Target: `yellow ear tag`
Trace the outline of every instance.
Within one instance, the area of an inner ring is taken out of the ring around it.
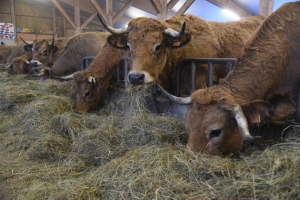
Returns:
[[[121,48],[125,47],[126,46],[120,43],[117,43],[117,46]]]

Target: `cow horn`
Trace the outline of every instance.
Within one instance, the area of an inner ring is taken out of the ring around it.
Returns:
[[[21,36],[20,38],[25,44],[29,45],[29,43],[27,43]]]
[[[54,34],[52,40],[51,49],[54,45]]]
[[[155,83],[154,86],[154,87],[158,87],[158,91],[159,90],[167,97],[171,100],[176,103],[185,105],[192,104],[192,102],[191,97],[187,97],[185,98],[181,97],[177,97],[169,93],[162,88],[159,84]]]
[[[50,76],[53,78],[61,79],[65,80],[69,80],[74,78],[74,74],[74,73],[67,76]]]
[[[185,30],[186,26],[186,22],[184,22],[182,26],[180,31],[178,32],[171,28],[168,28],[164,30],[164,33],[171,36],[175,38],[178,38],[182,36]]]
[[[250,135],[248,125],[247,120],[244,114],[240,105],[238,103],[233,109],[231,112],[232,114],[235,118],[236,119],[239,131],[239,132],[241,136],[246,142],[253,143],[261,139],[261,137],[259,136],[252,136]]]
[[[125,34],[130,32],[126,29],[128,28],[124,28],[116,29],[109,26],[103,21],[99,14],[97,14],[98,17],[101,23],[106,30],[113,34],[119,34],[117,35],[121,34]]]

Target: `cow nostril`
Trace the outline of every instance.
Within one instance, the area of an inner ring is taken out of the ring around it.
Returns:
[[[144,83],[144,79],[145,75],[143,74],[129,74],[129,82],[132,84],[136,85],[140,85]]]

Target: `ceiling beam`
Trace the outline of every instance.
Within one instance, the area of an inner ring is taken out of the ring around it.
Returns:
[[[113,18],[114,21],[117,21],[119,18],[120,17],[127,11],[129,7],[133,5],[133,3],[137,0],[131,0],[119,11]]]
[[[274,0],[260,0],[260,4],[259,13],[260,16],[267,17],[269,15],[273,12]]]
[[[88,2],[85,0],[79,0],[79,4],[80,10],[91,13],[94,13],[96,10],[94,6],[90,3],[86,3]],[[73,7],[75,7],[75,3],[74,0],[59,0],[59,1],[67,4]]]
[[[244,18],[242,17],[252,16],[252,14],[246,11],[242,8],[231,1],[229,0],[206,0],[211,3],[212,3],[217,6],[223,9],[228,9],[233,12],[237,14],[238,16]]]
[[[87,19],[86,20],[81,26],[81,29],[84,29],[97,15],[97,11],[96,11]]]
[[[184,14],[186,11],[192,4],[195,0],[187,0],[177,12],[176,15]]]
[[[79,0],[75,0],[74,15],[75,15],[74,19],[75,17],[75,26],[76,24],[75,35],[81,34],[80,33],[82,32],[80,24],[80,11],[79,4]]]
[[[93,5],[97,11],[101,16],[103,20],[107,23],[107,18],[106,14],[99,5],[96,0],[90,0],[90,1]]]
[[[56,7],[68,21],[72,26],[75,30],[76,29],[76,25],[75,24],[64,10],[57,1],[58,0],[52,0],[53,4],[54,3]]]
[[[150,2],[151,1],[145,0],[137,0],[139,1],[135,1],[135,2],[132,6],[139,9],[154,15],[155,15],[156,17],[157,13]],[[131,0],[117,0],[120,2],[125,3],[125,4],[129,2]]]
[[[113,16],[112,0],[106,0],[106,8],[107,22],[109,26],[113,26],[113,18],[114,14]]]
[[[161,8],[162,10],[161,6],[161,2],[160,4],[159,0],[150,0],[151,3],[156,12],[157,13],[161,13]]]
[[[171,0],[167,5],[167,7],[168,11],[172,9],[178,2],[180,0]]]

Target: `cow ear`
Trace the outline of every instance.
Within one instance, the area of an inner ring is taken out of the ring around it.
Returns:
[[[107,40],[108,43],[112,46],[119,49],[128,50],[129,48],[128,44],[127,46],[128,35],[127,34],[124,34],[120,35],[110,35]]]
[[[266,101],[259,100],[255,100],[251,102],[242,106],[242,109],[249,123],[257,124],[260,126],[266,123],[272,119],[274,115],[274,106],[270,103]]]
[[[25,51],[32,52],[33,45],[31,44],[25,44],[27,45],[23,45],[25,46],[23,47]]]
[[[297,109],[297,104],[294,102],[290,100],[289,96],[275,95],[268,101],[275,107],[274,114],[274,119],[279,120],[283,119],[295,114]]]
[[[191,34],[187,33],[184,33],[181,37],[177,38],[172,37],[172,36],[165,34],[166,38],[166,45],[167,47],[172,49],[179,48],[185,45],[190,42],[191,38]]]
[[[53,53],[57,52],[58,51],[58,47],[56,46],[54,46],[50,48],[50,52]]]

